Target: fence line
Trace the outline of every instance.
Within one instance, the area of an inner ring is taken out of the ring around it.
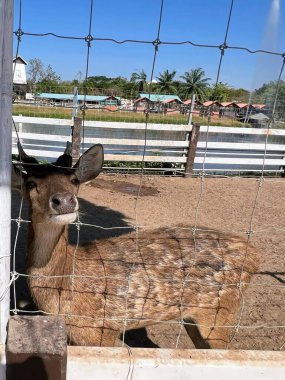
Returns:
[[[267,143],[267,151],[264,158],[264,144],[263,139],[268,129],[250,128],[233,128],[229,127],[201,126],[196,149],[193,171],[201,171],[199,164],[204,166],[204,171],[223,171],[230,172],[243,171],[260,171],[264,163],[266,171],[278,172],[285,163],[285,144],[280,143],[285,137],[285,130],[277,129],[270,129],[270,137],[274,137],[273,141]],[[143,123],[126,123],[110,122],[102,124],[94,121],[85,122],[85,142],[86,148],[99,142],[105,146],[105,161],[116,161],[124,162],[127,167],[129,162],[140,162],[145,151],[144,160],[145,162],[178,164],[178,169],[185,170],[184,166],[190,153],[189,146],[189,136],[192,130],[192,126],[153,124],[148,124],[148,131],[157,131],[162,133],[143,140],[138,134],[145,127]],[[18,116],[14,119],[19,125],[19,129],[26,132],[13,133],[13,154],[17,154],[17,138],[21,139],[23,146],[28,154],[48,160],[58,157],[62,152],[67,141],[71,139],[69,128],[62,130],[62,134],[52,134],[61,132],[61,127],[71,127],[72,120],[52,119],[25,117]],[[32,126],[34,131],[38,128],[40,133],[27,132],[29,128],[23,127],[23,123]],[[106,130],[108,135],[112,136],[117,132],[117,137],[106,138]],[[131,136],[125,135],[124,131],[132,131]],[[45,124],[50,134],[45,134]],[[205,141],[205,133],[208,134],[208,142]],[[87,137],[95,134],[96,137]],[[207,156],[203,156],[207,150]]]
[[[213,159],[217,158],[208,156],[215,153],[211,149],[232,149],[236,150],[243,147],[250,151],[251,153],[257,150],[258,152],[263,151],[263,159],[259,158],[253,161],[261,166],[261,174],[262,180],[264,174],[266,171],[265,166],[268,165],[281,165],[284,160],[276,158],[271,159],[267,157],[272,147],[272,151],[276,152],[280,151],[280,155],[283,155],[282,148],[283,148],[282,144],[278,144],[267,143],[267,138],[272,135],[277,136],[282,136],[284,135],[283,131],[271,129],[271,124],[266,131],[262,130],[253,131],[246,128],[245,131],[235,129],[231,130],[231,134],[237,134],[241,133],[249,135],[254,135],[262,137],[266,139],[262,144],[254,145],[248,142],[243,145],[236,146],[234,142],[231,147],[229,142],[214,142],[210,141],[211,133],[227,134],[228,132],[224,127],[209,127],[209,121],[207,126],[201,128],[201,133],[205,135],[205,141],[198,141],[198,148],[197,152],[202,156],[195,160],[201,164],[201,187],[199,196],[199,200],[196,207],[196,218],[194,228],[194,234],[197,229],[198,231],[197,224],[198,214],[200,211],[200,203],[201,203],[204,190],[204,181],[206,177],[206,172],[212,170],[207,168],[207,164],[213,162],[218,162]],[[149,138],[149,132],[153,130],[172,130],[176,128],[163,129],[168,126],[151,125],[148,121],[148,112],[145,113],[145,123],[134,128],[135,129],[144,131],[144,140],[139,140],[136,145],[142,146],[142,153],[135,158],[142,164],[142,174],[146,171],[143,166],[144,162],[150,160],[148,159],[157,160],[164,159],[164,157],[154,156],[148,156],[149,151],[148,147],[153,147],[153,142]],[[227,34],[230,24],[230,16],[232,12],[234,2],[231,0],[231,7],[224,42],[222,45],[217,45],[213,46],[209,45],[199,45],[190,41],[178,42],[174,44],[189,44],[196,46],[219,49],[221,54],[216,80],[216,83],[218,83],[221,66],[224,54],[227,49],[237,49],[244,50],[253,54],[258,52],[262,53],[278,55],[284,58],[282,54],[271,52],[258,50],[254,51],[243,47],[233,47],[227,45]],[[153,41],[130,41],[132,40],[119,41],[111,39],[98,39],[91,36],[91,19],[90,17],[89,32],[88,36],[80,38],[87,43],[88,51],[88,56],[90,45],[93,41],[110,41],[121,44],[126,42],[141,43],[148,43],[154,45],[154,57],[152,65],[152,77],[154,69],[156,57],[160,44],[173,44],[172,42],[162,42],[159,38],[159,25],[157,39]],[[86,128],[89,127],[95,126],[99,128],[99,122],[105,129],[107,122],[102,125],[99,121],[96,126],[95,122],[89,122],[85,120],[85,115],[88,110],[88,106],[84,103],[84,111],[85,109],[83,125],[84,141],[84,146],[99,141],[96,139],[90,138],[86,136]],[[63,38],[76,39],[71,36],[60,36],[53,33],[40,34],[25,32],[24,33],[20,26],[17,32],[18,38],[24,36],[40,36],[53,35],[54,37]],[[135,208],[136,220],[136,230],[138,231],[140,225],[138,221],[137,204],[140,194],[139,190]],[[260,187],[257,188],[255,201],[252,212],[252,218],[253,218],[259,195]],[[106,155],[107,159],[120,158],[125,159],[130,156],[125,154],[123,158],[119,155]],[[36,150],[29,149],[34,145],[33,144],[27,145],[27,153],[33,153],[37,154]],[[71,126],[73,122],[62,120],[60,125],[67,126]],[[188,127],[180,126],[182,132],[189,132]],[[242,161],[236,161],[237,164],[249,162],[248,157]],[[162,17],[163,1],[161,2],[160,21]],[[118,123],[113,129],[121,129],[122,126]],[[87,55],[86,78],[88,74],[88,57]],[[179,342],[181,331],[180,329],[177,339],[177,345]],[[241,325],[239,320],[237,328],[247,327]],[[47,154],[53,155],[55,153],[46,150]],[[130,125],[124,126],[123,129],[130,129]],[[19,133],[20,137],[25,137],[25,133]],[[218,157],[220,163],[225,163],[225,161]],[[182,329],[184,322],[182,317],[181,320],[181,328]],[[108,142],[116,143],[115,139],[113,139]],[[240,318],[243,313],[243,307],[240,312]],[[175,160],[181,159],[185,160],[185,157],[180,157]],[[250,228],[250,235],[252,232],[252,222]],[[59,136],[55,137],[62,142],[63,142]],[[43,137],[43,142],[50,141],[44,138]],[[167,146],[167,142],[163,142],[163,145]],[[17,152],[14,145],[13,152]],[[184,155],[188,152],[182,152],[181,155]],[[128,281],[131,282],[131,274]],[[180,285],[184,286],[187,281]],[[129,142],[126,144],[129,149]],[[181,148],[188,148],[183,145]],[[181,142],[185,145],[185,140]],[[169,146],[173,149],[173,144]],[[126,298],[126,308],[128,307]],[[173,163],[178,161],[169,161]],[[241,286],[242,282],[240,281],[239,285]],[[92,16],[92,12],[90,12],[90,16]],[[74,277],[74,273],[70,275]],[[252,328],[256,328],[256,326],[252,326]],[[55,156],[58,156],[57,151]],[[210,119],[210,112],[209,117],[208,122]],[[160,152],[166,153],[161,150]],[[93,3],[91,2],[91,7]]]

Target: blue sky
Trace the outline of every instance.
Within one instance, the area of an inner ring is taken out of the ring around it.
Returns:
[[[201,44],[218,45],[223,43],[231,0],[164,0],[160,38],[164,42],[173,42],[190,41]],[[228,45],[246,47],[253,50],[263,49],[281,53],[285,52],[285,23],[280,22],[285,19],[285,7],[284,0],[235,0],[227,41]],[[152,41],[156,39],[161,0],[145,0],[141,1],[131,0],[111,0],[105,1],[93,0],[92,36],[99,38],[112,38],[118,40],[130,39],[135,40]],[[22,0],[22,30],[27,33],[45,33],[50,32],[66,36],[84,37],[88,35],[90,0]],[[87,46],[85,41],[77,40],[60,39],[53,37],[38,37],[23,35],[18,52],[25,59],[40,58],[45,65],[50,64],[63,80],[79,79],[79,71],[85,74]],[[112,42],[100,41],[93,41],[90,52],[89,75],[123,76],[129,79],[133,72],[138,72],[144,69],[150,79],[154,50],[153,44],[126,43],[119,45]],[[277,79],[282,63],[282,58],[260,54],[250,54],[243,51],[226,49],[221,69],[220,80],[236,88],[241,87],[248,89],[258,88],[262,83]],[[194,68],[201,67],[213,82],[216,78],[220,53],[218,49],[193,47],[188,45],[159,45],[155,68],[154,77],[165,70],[177,70],[176,78]],[[15,0],[15,18],[14,31],[18,29],[19,7],[19,0]],[[16,38],[14,44],[14,53],[16,49]]]

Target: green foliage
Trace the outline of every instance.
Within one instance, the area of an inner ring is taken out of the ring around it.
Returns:
[[[28,68],[28,81],[27,92],[37,93],[38,92],[73,93],[74,87],[78,88],[79,94],[87,93],[91,95],[112,95],[134,100],[142,92],[154,92],[178,94],[183,99],[189,99],[194,93],[197,100],[204,101],[210,98],[221,101],[230,100],[248,101],[249,92],[243,89],[235,89],[225,83],[220,82],[216,87],[210,85],[210,78],[206,77],[205,71],[201,67],[192,69],[180,76],[181,80],[175,79],[176,74],[176,70],[165,70],[156,77],[158,83],[148,83],[147,75],[144,69],[132,73],[129,79],[121,76],[115,77],[110,77],[102,75],[94,76],[90,76],[85,80],[82,73],[78,73],[77,78],[70,81],[61,81],[60,77],[53,69],[51,65],[44,65],[42,61],[38,58],[34,58],[29,61]],[[266,93],[271,91],[267,87],[262,89]]]
[[[142,70],[138,73],[134,72],[131,76],[130,81],[133,85],[133,87],[132,89],[134,94],[136,92],[135,96],[131,96],[131,98],[135,98],[137,94],[148,90],[147,75],[144,70]]]
[[[263,84],[260,88],[255,90],[253,94],[253,99],[255,103],[265,103],[268,109],[269,109],[273,112],[274,110],[274,120],[285,120],[284,98],[285,100],[285,81],[281,80],[278,87],[277,81],[273,81]],[[276,104],[274,103],[276,98]]]
[[[183,75],[181,77],[184,81],[184,82],[181,89],[182,94],[184,98],[190,98],[194,94],[196,95],[196,99],[202,101],[205,99],[209,85],[208,83],[210,79],[205,77],[205,73],[203,69],[201,68],[198,68],[190,70]]]
[[[208,96],[207,96],[209,100],[217,101],[221,102],[231,100],[229,101],[234,101],[236,100],[246,102],[248,102],[249,98],[249,92],[246,90],[239,88],[241,89],[235,89],[228,85],[227,83],[220,82],[215,86],[214,84],[213,87],[208,90]]]
[[[81,84],[78,87],[80,94],[85,92],[89,94],[100,95],[109,95],[120,96],[126,98],[132,98],[136,97],[137,93],[136,88],[136,83],[128,81],[126,78],[120,76],[118,77],[112,78],[104,76],[91,76]]]
[[[55,72],[50,64],[45,67],[42,61],[38,58],[34,58],[28,61],[28,87],[31,92],[35,93],[35,86],[37,92],[45,92],[47,87],[52,87],[58,85],[61,79],[59,75]]]
[[[221,102],[225,101],[228,99],[232,88],[226,83],[219,82],[216,86],[215,84],[212,89],[209,92],[209,100],[211,100]]]
[[[177,90],[174,84],[174,78],[176,74],[176,72],[174,69],[171,73],[169,70],[165,70],[163,73],[159,73],[159,76],[155,78],[158,80],[157,84],[157,88],[159,92],[164,93],[175,93],[178,91]]]

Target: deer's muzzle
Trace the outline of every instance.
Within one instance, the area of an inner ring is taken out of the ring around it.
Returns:
[[[50,198],[49,203],[52,214],[55,214],[60,215],[73,213],[77,211],[78,209],[78,203],[77,199],[75,195],[69,192],[64,192],[66,193],[59,193],[53,194]]]

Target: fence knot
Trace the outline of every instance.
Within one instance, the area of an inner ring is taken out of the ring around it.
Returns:
[[[15,271],[12,271],[11,274],[11,278],[10,282],[12,283],[16,281],[19,277],[19,273]]]
[[[16,219],[15,220],[16,222],[18,227],[20,228],[21,226],[21,222],[22,224],[23,220],[20,216]]]
[[[80,110],[83,111],[87,110],[88,108],[89,107],[85,104],[84,104],[80,106]]]
[[[80,231],[82,223],[79,219],[75,224],[75,225],[77,229],[77,231]]]
[[[248,230],[247,229],[246,234],[250,239],[254,233],[254,231],[252,230]]]
[[[261,187],[264,183],[264,179],[265,180],[263,176],[259,178],[258,177],[257,182],[259,182],[259,185],[257,186]]]
[[[220,45],[219,48],[221,50],[221,54],[224,55],[225,49],[229,48],[227,47],[229,46],[225,43],[224,43]]]
[[[156,52],[158,49],[158,47],[161,43],[161,41],[158,37],[157,39],[152,42],[152,44],[154,45]]]
[[[24,33],[22,29],[21,28],[17,28],[19,29],[15,32],[15,34],[17,37],[19,42],[21,42],[21,38],[23,34],[24,36]]]
[[[203,183],[204,179],[205,181],[205,174],[206,174],[204,169],[202,169],[199,173],[199,177]]]
[[[85,38],[86,44],[87,42],[88,47],[91,47],[91,43],[93,40],[94,39],[91,34],[88,34]]]

